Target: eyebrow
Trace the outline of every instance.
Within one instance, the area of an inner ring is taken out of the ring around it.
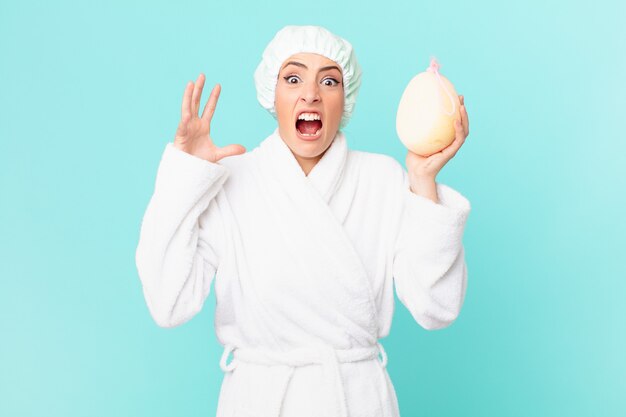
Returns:
[[[284,65],[282,69],[286,68],[289,65],[293,65],[308,69],[308,67],[304,64],[299,62],[293,61],[289,61]],[[331,66],[327,66],[320,68],[319,72],[326,71],[326,70],[337,69],[341,74],[341,69],[338,67],[333,65]]]

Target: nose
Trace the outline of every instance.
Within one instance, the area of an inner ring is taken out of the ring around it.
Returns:
[[[315,82],[311,82],[309,83],[304,83],[301,98],[305,102],[312,103],[320,100],[319,91],[319,85]]]

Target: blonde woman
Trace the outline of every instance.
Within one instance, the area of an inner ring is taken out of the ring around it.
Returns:
[[[353,112],[362,74],[351,44],[319,26],[288,26],[279,31],[266,48],[254,76],[259,102],[277,119],[277,128],[248,153],[242,145],[216,146],[209,130],[221,89],[217,83],[199,116],[200,100],[205,81],[203,73],[185,88],[180,122],[174,141],[166,145],[157,174],[154,192],[144,216],[135,259],[150,313],[160,327],[179,326],[200,311],[213,283],[216,298],[215,331],[224,349],[220,364],[224,374],[217,410],[217,417],[396,417],[400,415],[394,388],[386,369],[387,357],[380,340],[389,334],[394,308],[394,289],[417,323],[428,330],[446,327],[458,317],[466,291],[467,275],[462,236],[471,205],[460,193],[434,180],[439,170],[453,157],[468,135],[468,116],[463,106],[454,142],[440,153],[425,158],[409,152],[406,161],[408,172],[391,156],[348,149],[346,137],[342,131]]]

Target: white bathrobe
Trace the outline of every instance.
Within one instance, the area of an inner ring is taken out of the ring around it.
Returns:
[[[154,192],[143,219],[135,260],[149,311],[159,326],[174,327],[187,321],[200,311],[213,283],[216,299],[215,330],[224,350],[220,365],[224,373],[216,417],[399,417],[396,393],[385,367],[388,359],[378,340],[389,334],[394,308],[393,287],[414,318],[424,329],[438,329],[451,324],[458,315],[465,297],[467,274],[462,237],[470,206],[468,200],[452,188],[438,183],[439,204],[411,192],[406,170],[391,156],[348,149],[344,133],[338,132],[332,144],[307,177],[276,129],[253,150],[212,163],[181,151],[167,143],[158,170]]]

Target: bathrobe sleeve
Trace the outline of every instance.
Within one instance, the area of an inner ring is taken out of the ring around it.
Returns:
[[[439,200],[438,204],[427,198],[411,192],[407,171],[398,163],[402,174],[402,185],[399,198],[402,209],[394,251],[393,272],[395,287],[399,299],[408,309],[417,323],[427,330],[439,329],[450,325],[458,316],[464,300],[467,282],[467,271],[462,240],[465,225],[470,209],[469,201],[457,191],[443,184],[436,184]]]
[[[163,153],[157,173],[154,191],[143,217],[135,260],[145,299],[151,315],[160,327],[175,327],[187,321],[200,311],[207,296],[219,263],[220,246],[224,233],[216,198],[229,173],[226,167],[218,163],[212,163],[180,150],[168,142]]]

